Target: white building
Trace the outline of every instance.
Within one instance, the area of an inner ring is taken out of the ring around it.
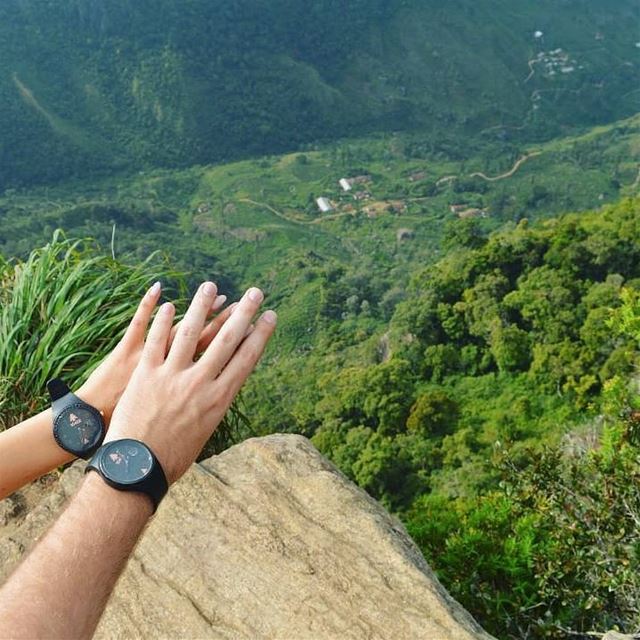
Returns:
[[[327,197],[321,197],[316,199],[317,205],[321,212],[325,213],[333,210],[333,206]]]
[[[343,190],[346,192],[351,190],[351,186],[350,181],[345,178],[339,179],[339,183]]]

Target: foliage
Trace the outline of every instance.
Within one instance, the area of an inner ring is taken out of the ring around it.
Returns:
[[[415,2],[370,0],[307,2],[297,0],[222,2],[218,0],[116,0],[107,4],[84,0],[69,3],[25,0],[0,4],[0,96],[5,126],[0,137],[0,185],[25,186],[155,167],[182,166],[313,146],[318,141],[383,131],[419,131],[411,146],[412,156],[423,156],[425,149],[465,158],[469,131],[491,139],[549,139],[568,126],[587,126],[626,117],[637,109],[633,90],[639,79],[633,49],[638,8],[632,0],[587,3],[581,10],[584,22],[574,20],[575,7],[551,2],[528,3],[515,12],[505,0],[464,1],[445,8]],[[532,60],[559,47],[576,61],[570,72],[551,75]],[[549,190],[542,185],[530,184],[526,198],[529,208],[546,206]],[[488,189],[487,183],[469,176],[453,187],[460,193]],[[533,28],[553,23],[543,42],[532,38]],[[602,37],[594,43],[594,32],[583,24],[597,25]]]
[[[584,637],[613,628],[630,633],[640,629],[640,456],[638,434],[640,398],[635,377],[631,382],[619,375],[606,383],[603,406],[607,422],[595,448],[565,444],[538,451],[521,452],[517,461],[505,450],[496,459],[502,478],[499,486],[474,499],[425,495],[417,499],[404,515],[409,530],[449,589],[492,632],[513,638]],[[609,324],[613,332],[637,339],[640,314],[636,291],[622,290],[622,305],[611,314]],[[637,367],[640,354],[637,347],[633,358]],[[571,437],[581,443],[578,432]]]
[[[616,463],[611,465],[599,452],[568,460],[558,448],[528,455],[525,466],[503,460],[501,487],[474,500],[425,496],[416,501],[405,517],[410,531],[449,590],[490,632],[516,639],[530,638],[565,637],[565,630],[581,633],[612,628],[634,633],[640,624],[640,567],[638,523],[640,519],[640,450],[624,445],[615,449]]]

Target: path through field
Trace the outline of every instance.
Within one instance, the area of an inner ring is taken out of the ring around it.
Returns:
[[[469,175],[471,177],[480,177],[488,181],[495,181],[510,177],[515,173],[524,162],[533,157],[541,154],[541,151],[535,151],[524,155],[516,161],[514,165],[511,170],[505,173],[494,177],[490,177],[481,172],[475,172]]]

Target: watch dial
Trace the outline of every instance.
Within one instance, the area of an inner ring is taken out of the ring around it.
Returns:
[[[138,442],[129,440],[117,441],[107,446],[104,451],[102,457],[102,466],[106,475],[119,482],[128,483],[134,483],[144,478],[150,472],[152,465],[152,459],[148,450]]]
[[[81,406],[73,406],[64,410],[58,417],[56,421],[56,432],[59,439],[69,450],[81,452],[87,450],[96,445],[100,438],[102,433],[102,425],[100,419],[92,412]]]

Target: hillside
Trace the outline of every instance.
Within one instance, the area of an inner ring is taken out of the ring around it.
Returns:
[[[214,279],[231,303],[247,286],[258,285],[279,316],[278,329],[258,367],[202,457],[239,445],[197,467],[149,533],[165,552],[143,542],[117,600],[138,603],[110,610],[102,634],[131,625],[169,635],[186,620],[196,636],[222,620],[232,638],[271,635],[322,618],[323,630],[346,637],[367,628],[385,638],[404,612],[407,637],[416,637],[420,612],[433,610],[433,629],[451,617],[440,604],[450,602],[417,552],[418,547],[445,587],[488,632],[510,640],[587,639],[611,629],[640,632],[640,175],[640,5],[633,0],[352,0],[236,0],[3,0],[0,11],[0,430],[46,405],[45,380],[61,372],[74,388],[116,342],[140,293],[158,278],[180,314],[190,293],[204,279]],[[175,523],[189,518],[203,548],[218,520],[192,510],[195,491],[207,492],[237,529],[237,539],[222,541],[232,573],[241,566],[241,583],[192,558],[178,571],[163,564],[167,555],[188,556]],[[0,506],[0,554],[14,562],[74,484],[76,465],[26,519],[21,496]],[[362,495],[298,435],[305,436],[372,500]],[[482,635],[453,604],[455,623],[444,625],[455,638],[458,622]],[[151,611],[140,603],[140,594],[160,594],[163,605]],[[278,614],[262,608],[266,595],[278,594]],[[236,486],[225,480],[230,464],[243,480]],[[383,509],[401,519],[417,548]],[[31,486],[26,504],[40,493]]]
[[[521,140],[546,140],[571,127],[608,123],[637,112],[639,67],[637,42],[638,6],[633,0],[574,0],[564,3],[455,0],[444,7],[436,3],[400,0],[303,2],[296,0],[224,2],[161,0],[118,0],[106,4],[90,0],[51,3],[44,0],[6,0],[0,7],[0,99],[4,107],[0,138],[0,189],[122,171],[198,164],[297,149],[302,146],[375,132],[420,131],[432,145],[450,136],[460,150],[470,134]]]
[[[405,282],[413,266],[431,262],[441,254],[440,240],[446,226],[467,213],[478,216],[485,231],[525,218],[536,219],[569,210],[588,209],[638,192],[640,161],[640,116],[636,116],[544,143],[530,144],[483,139],[469,140],[462,151],[449,144],[434,145],[420,134],[389,134],[346,140],[303,153],[264,156],[239,162],[72,181],[57,185],[27,189],[8,189],[0,199],[0,254],[23,257],[35,246],[47,241],[57,226],[77,235],[92,235],[106,248],[111,244],[114,223],[116,253],[135,251],[139,257],[164,248],[194,279],[219,275],[226,286],[244,286],[280,261],[293,262],[309,251],[346,265],[361,261],[363,255],[375,256],[378,270],[402,266],[403,273],[394,275]],[[334,210],[322,215],[314,199],[322,196],[331,200]],[[343,190],[338,180],[358,178],[348,193]]]

